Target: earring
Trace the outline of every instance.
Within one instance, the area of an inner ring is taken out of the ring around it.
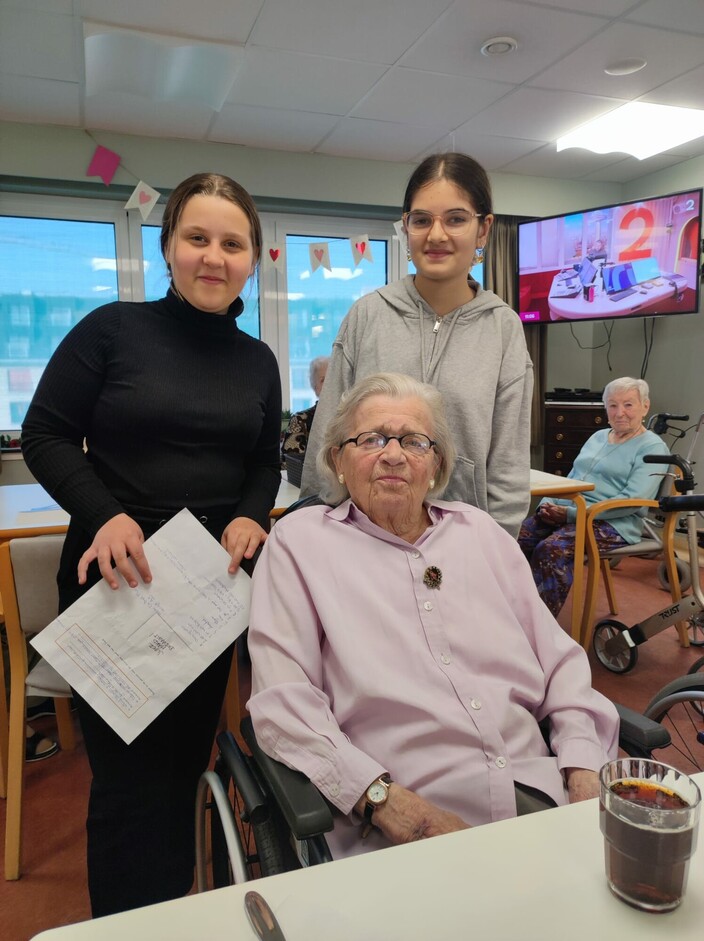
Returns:
[[[472,266],[475,266],[483,263],[484,259],[484,246],[477,246],[475,250]]]
[[[340,484],[344,484],[344,479],[345,481],[344,474],[340,473],[338,476],[338,481]]]
[[[406,251],[407,261],[411,261],[411,254],[409,246],[408,248],[407,246]]]
[[[431,478],[429,482],[429,490],[430,490],[434,489],[435,483],[435,479],[433,478]]]

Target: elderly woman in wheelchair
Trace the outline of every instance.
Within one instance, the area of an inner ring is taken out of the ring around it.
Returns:
[[[453,468],[454,451],[440,396],[434,388],[398,374],[381,374],[364,379],[346,394],[328,428],[317,466],[328,482],[327,504],[299,509],[276,523],[255,570],[249,636],[253,683],[249,707],[258,743],[268,755],[306,774],[338,812],[329,844],[334,858],[419,839],[597,795],[597,769],[616,752],[619,721],[614,706],[592,689],[586,653],[566,635],[539,599],[528,564],[514,540],[485,513],[468,505],[438,500]],[[550,717],[549,744],[544,740],[539,722]]]

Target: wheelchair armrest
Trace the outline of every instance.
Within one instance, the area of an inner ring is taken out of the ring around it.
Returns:
[[[671,740],[668,730],[659,723],[623,705],[616,703],[615,705],[619,715],[620,723],[619,744],[624,751],[637,757],[649,753],[654,749],[664,747],[670,744]]]
[[[256,741],[250,716],[245,718],[241,722],[241,731],[244,739],[247,744],[268,788],[281,809],[287,824],[296,839],[305,840],[332,830],[334,826],[332,811],[321,794],[305,775],[298,771],[294,770],[265,754]]]

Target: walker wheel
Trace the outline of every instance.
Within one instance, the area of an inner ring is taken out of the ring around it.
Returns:
[[[605,648],[608,641],[628,628],[620,621],[609,619],[602,619],[595,627],[593,637],[593,646],[595,654],[598,660],[605,668],[614,673],[620,674],[628,672],[635,667],[638,660],[638,650],[634,647],[630,647],[616,655],[608,653]]]

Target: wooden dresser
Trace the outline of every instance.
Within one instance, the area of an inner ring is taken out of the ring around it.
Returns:
[[[596,431],[607,426],[606,414],[602,402],[583,402],[573,403],[545,402],[544,471],[565,477],[571,469],[575,458],[586,440]]]

